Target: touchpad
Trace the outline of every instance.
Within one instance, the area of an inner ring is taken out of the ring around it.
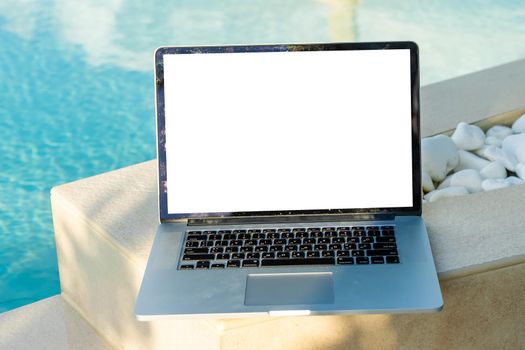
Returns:
[[[333,278],[331,273],[293,273],[271,274],[249,274],[247,278],[247,283],[245,299],[245,305],[287,305],[310,304],[329,304],[334,302]]]

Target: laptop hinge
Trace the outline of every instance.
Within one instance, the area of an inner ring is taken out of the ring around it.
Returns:
[[[238,217],[216,218],[192,219],[188,219],[188,226],[222,225],[260,224],[285,223],[297,223],[320,222],[349,221],[379,221],[394,220],[395,216],[394,214],[354,214],[350,215],[333,215],[311,216],[280,216],[258,217]]]

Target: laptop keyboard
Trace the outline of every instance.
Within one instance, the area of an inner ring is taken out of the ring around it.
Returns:
[[[397,249],[394,226],[373,225],[375,226],[332,227],[290,228],[278,228],[218,230],[188,231],[185,238],[183,251],[179,268],[184,270],[201,269],[253,268],[266,267],[308,265],[352,265],[375,264],[396,264],[400,262]]]

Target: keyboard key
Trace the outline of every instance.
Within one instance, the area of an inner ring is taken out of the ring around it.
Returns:
[[[393,230],[383,230],[382,232],[382,236],[393,236],[395,235]]]
[[[214,254],[189,254],[183,256],[183,261],[198,260],[212,260],[216,257],[215,256]]]
[[[294,228],[292,231],[295,233],[300,232],[304,232],[307,230],[304,228]]]
[[[360,243],[360,238],[358,237],[347,237],[347,243]]]
[[[291,230],[289,229],[278,229],[277,232],[281,232],[279,233],[286,232],[291,232]]]
[[[296,252],[292,252],[291,255],[292,258],[303,258],[305,257],[305,253],[302,251],[298,251]]]
[[[219,263],[214,263],[216,264],[212,264],[211,267],[212,269],[219,268],[225,268],[225,264]]]
[[[274,245],[285,245],[286,243],[286,239],[274,239],[273,242]]]
[[[297,245],[301,244],[301,239],[295,238],[293,238],[288,240],[288,244],[293,245]]]
[[[360,243],[362,244],[358,244],[358,249],[364,250],[371,249],[371,244],[365,243]]]
[[[354,263],[354,258],[350,257],[338,257],[337,259],[337,263],[343,265],[353,265]]]
[[[349,251],[348,251],[340,250],[342,251],[338,251],[337,254],[338,257],[349,257],[350,255]]]
[[[343,237],[333,237],[331,241],[333,243],[335,243],[340,244],[345,243],[345,238]]]
[[[233,233],[238,234],[242,234],[246,233],[246,230],[234,230]]]
[[[320,252],[318,251],[310,251],[306,252],[307,259],[308,258],[320,257]]]
[[[288,258],[290,257],[290,253],[288,252],[277,252],[277,258]]]
[[[384,258],[381,256],[373,256],[371,259],[372,264],[384,264]]]
[[[342,249],[342,245],[340,244],[330,244],[328,247],[329,250],[333,250],[333,251],[337,250],[341,250]]]
[[[230,230],[219,230],[218,233],[221,234],[230,234],[233,232]]]
[[[231,259],[237,260],[238,259],[243,259],[245,258],[245,254],[243,253],[234,253],[231,255]]]
[[[325,231],[324,233],[324,237],[337,237],[338,235],[336,231]]]
[[[268,239],[276,239],[280,238],[280,233],[279,233],[271,232],[273,233],[268,233],[267,236]]]
[[[191,241],[196,240],[207,240],[207,236],[205,235],[188,235],[187,240]]]
[[[230,254],[226,253],[224,254],[217,254],[216,259],[219,260],[229,260],[230,258]]]
[[[222,235],[216,234],[211,234],[213,235],[209,235],[208,238],[210,240],[222,240]]]
[[[181,265],[180,268],[182,270],[194,269],[194,266],[192,265]]]
[[[357,257],[356,260],[356,264],[369,264],[369,258],[367,257]]]
[[[251,234],[245,233],[241,233],[237,235],[237,239],[244,239],[242,240],[247,239],[251,239]]]
[[[357,249],[357,245],[352,243],[348,244],[349,243],[343,245],[343,247],[344,250],[353,250]]]
[[[272,245],[274,246],[270,246],[270,252],[283,251],[283,246],[281,245]]]
[[[201,233],[208,235],[216,234],[217,232],[218,231],[206,230],[208,231],[204,231]]]
[[[378,249],[376,250],[370,250],[366,253],[368,253],[368,256],[393,256],[398,255],[398,253],[397,249]]]
[[[321,229],[317,227],[312,227],[314,228],[309,228],[308,227],[307,232],[317,232],[321,230]]]
[[[285,232],[281,234],[282,239],[283,238],[288,238],[286,239],[293,238],[294,238],[295,234],[294,236],[294,233],[290,232]]]
[[[261,234],[262,231],[259,229],[250,229],[246,232],[248,233],[255,234]]]
[[[270,239],[262,239],[259,241],[259,245],[270,245],[272,244],[272,240]]]
[[[357,232],[357,230],[352,232],[353,236],[358,237],[362,237],[366,236],[366,232],[363,230],[364,231],[358,230]]]
[[[251,240],[246,240],[244,243],[245,246],[256,246],[257,244],[257,240],[249,239]]]
[[[225,253],[237,253],[239,251],[239,247],[235,247],[229,246],[230,247],[225,247]]]
[[[208,269],[210,266],[210,262],[208,261],[197,261],[196,268],[199,269]]]
[[[311,232],[310,233],[310,238],[316,238],[323,237],[323,233],[319,231],[313,231]]]
[[[187,248],[184,250],[184,254],[206,254],[210,253],[209,248]]]
[[[266,234],[260,233],[254,233],[252,236],[253,239],[259,239],[263,240],[266,239]]]
[[[240,267],[241,265],[240,261],[238,260],[229,260],[227,263],[227,267]]]
[[[197,247],[199,246],[199,242],[197,241],[187,241],[185,245],[185,247],[189,248],[192,247]]]
[[[347,237],[351,236],[351,231],[343,230],[344,231],[339,231],[338,234],[339,237]]]
[[[230,246],[241,246],[243,245],[243,241],[241,240],[233,240],[230,242]]]
[[[374,241],[373,237],[368,236],[366,237],[362,237],[361,239],[361,243],[373,243]]]
[[[243,260],[242,265],[242,267],[259,267],[259,260],[253,259],[249,259],[251,260]]]
[[[316,244],[318,245],[314,245],[314,250],[319,251],[327,250],[327,245],[325,244]]]
[[[348,227],[337,227],[337,231],[347,231],[351,229]]]
[[[261,262],[261,266],[276,266],[297,265],[335,265],[335,258],[306,258],[304,259],[263,259]]]
[[[304,239],[303,240],[303,244],[314,244],[316,243],[316,239],[314,238],[306,238]]]
[[[367,225],[366,230],[379,230],[379,227],[377,226],[368,226]]]
[[[247,253],[246,256],[247,259],[259,259],[260,257],[260,253]]]
[[[268,246],[257,246],[256,248],[255,246],[255,251],[258,252],[267,252],[268,250]]]
[[[240,252],[253,252],[253,246],[242,246],[244,247],[240,247]]]
[[[226,234],[222,237],[226,240],[233,240],[237,239],[237,235],[235,234]]]
[[[321,251],[321,256],[324,257],[335,257],[335,252],[333,251],[323,251],[322,253]]]
[[[309,237],[309,234],[306,232],[297,232],[296,235],[297,238],[305,238]]]
[[[386,237],[376,237],[375,239],[377,243],[395,243],[396,241],[395,237],[393,236],[390,236]]]
[[[335,229],[335,227],[323,227],[322,230],[323,232],[330,231],[334,231]]]
[[[374,243],[373,246],[374,249],[393,249],[397,248],[397,247],[396,243]]]
[[[312,245],[308,244],[302,244],[304,245],[300,245],[299,248],[300,251],[305,251],[312,250]]]
[[[199,231],[190,231],[189,230],[188,235],[199,235],[202,233]]]
[[[198,241],[200,242],[199,246],[202,247],[213,247],[214,245],[214,241],[210,241],[212,240],[208,241]]]
[[[395,264],[399,263],[399,257],[397,256],[387,256],[386,258],[386,262],[389,264]]]
[[[222,247],[227,246],[229,245],[229,241],[225,240],[218,240],[220,241],[215,241],[215,246],[220,246]]]
[[[318,244],[329,244],[330,242],[330,238],[322,237],[320,238],[318,238],[317,241]]]
[[[376,237],[380,236],[380,231],[367,231],[367,236],[372,237]]]
[[[351,255],[354,257],[364,257],[365,255],[365,251],[361,250],[353,250]]]
[[[272,258],[271,259],[275,258],[275,253],[273,252],[263,252],[262,254],[262,258],[264,259],[268,259]]]
[[[295,245],[288,245],[283,248],[287,251],[297,251],[298,249],[299,248]]]
[[[224,248],[222,247],[214,247],[210,248],[209,254],[210,253],[222,253],[224,252]],[[206,247],[205,249],[207,249]]]

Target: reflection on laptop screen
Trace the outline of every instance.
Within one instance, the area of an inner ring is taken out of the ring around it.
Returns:
[[[375,50],[184,54],[164,54],[166,161],[169,214],[335,209],[411,207],[413,203],[412,178],[410,50],[406,49]]]

